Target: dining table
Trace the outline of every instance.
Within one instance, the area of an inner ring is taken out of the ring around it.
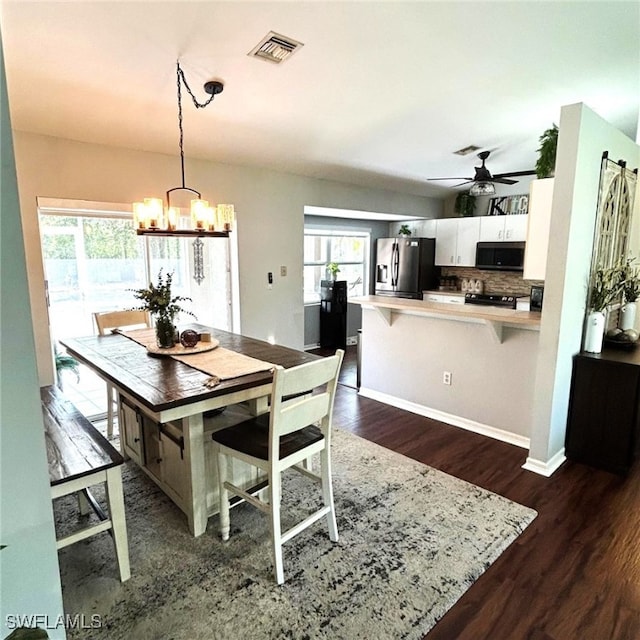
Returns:
[[[153,330],[117,330],[106,336],[93,335],[60,339],[68,353],[114,387],[117,393],[120,447],[125,458],[131,458],[185,513],[191,533],[198,537],[206,530],[208,518],[218,512],[217,463],[213,450],[211,434],[216,430],[228,426],[231,421],[268,411],[268,401],[275,365],[287,368],[310,362],[320,357],[303,351],[195,323],[180,326],[181,331],[192,329],[203,339],[193,348],[159,350],[152,344]],[[243,483],[255,481],[252,470],[239,471]],[[216,363],[230,360],[235,365],[230,369]],[[209,360],[201,356],[208,354]]]

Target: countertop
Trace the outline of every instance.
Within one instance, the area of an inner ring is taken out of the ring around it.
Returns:
[[[478,319],[490,322],[523,325],[531,327],[539,327],[541,320],[541,312],[536,312],[508,309],[498,307],[464,304],[462,305],[430,302],[421,300],[370,295],[349,299],[352,303],[400,312],[419,312],[431,315],[440,315],[459,318]]]

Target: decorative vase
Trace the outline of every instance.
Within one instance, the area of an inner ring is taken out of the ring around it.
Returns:
[[[160,348],[172,348],[176,343],[176,330],[172,318],[165,316],[156,316],[155,327],[157,346]]]
[[[619,324],[619,328],[623,330],[634,329],[635,325],[636,313],[636,302],[625,302],[620,309]]]
[[[591,311],[587,317],[587,322],[585,338],[584,351],[591,353],[601,353],[605,328],[605,316],[604,312],[598,311]]]

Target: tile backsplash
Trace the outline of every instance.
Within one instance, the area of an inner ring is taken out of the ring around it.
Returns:
[[[544,281],[532,280],[523,280],[522,276],[519,272],[481,270],[473,268],[455,267],[442,267],[441,272],[442,276],[456,276],[458,279],[458,290],[460,290],[462,278],[473,279],[481,279],[484,283],[484,293],[504,293],[518,295],[529,295],[531,286],[536,285],[544,285]]]

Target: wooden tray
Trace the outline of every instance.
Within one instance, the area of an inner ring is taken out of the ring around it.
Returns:
[[[605,338],[603,342],[605,347],[624,350],[630,351],[636,348],[640,341],[631,342]]]
[[[208,342],[199,342],[193,347],[184,347],[182,344],[178,343],[172,348],[161,348],[154,346],[147,346],[147,350],[149,355],[157,357],[170,356],[183,356],[210,351],[219,346],[219,341],[213,338]]]

